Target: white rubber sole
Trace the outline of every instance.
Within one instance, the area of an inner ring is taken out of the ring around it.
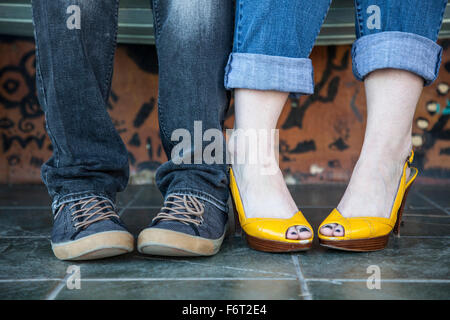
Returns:
[[[61,260],[87,260],[100,259],[119,255],[131,252],[134,248],[134,236],[125,231],[108,231],[106,232],[97,233],[77,240],[56,244],[52,244],[52,249],[56,257]]]
[[[202,256],[209,256],[214,255],[218,252],[225,237],[225,233],[218,239],[213,240],[165,229],[155,228],[144,229],[139,235],[137,247],[139,252],[144,254],[166,256],[181,256],[185,257]]]

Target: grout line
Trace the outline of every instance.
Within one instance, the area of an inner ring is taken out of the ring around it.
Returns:
[[[62,290],[66,285],[68,279],[71,275],[72,274],[67,274],[64,278],[60,280],[60,282],[45,298],[45,300],[55,300],[55,299],[57,296]]]
[[[229,277],[220,277],[198,278],[193,277],[191,278],[187,277],[185,278],[111,278],[113,279],[107,278],[95,278],[81,279],[81,281],[96,282],[102,282],[107,281],[118,282],[141,281],[150,281],[154,282],[159,281],[248,281],[262,281],[266,280],[273,281],[287,280],[294,281],[298,279],[294,277],[248,277],[250,278],[242,277],[237,278]]]
[[[419,211],[424,210],[435,209],[435,207],[433,206],[413,206],[409,205],[409,206],[405,208],[405,210],[412,211]]]
[[[313,300],[312,294],[310,292],[307,283],[301,270],[301,269],[298,256],[296,255],[291,254],[292,260],[296,270],[298,280],[300,284],[300,287],[302,292],[302,296],[304,296],[305,300]]]
[[[194,277],[176,278],[167,278],[161,277],[163,278],[81,278],[80,281],[83,282],[135,282],[139,281],[148,282],[171,281],[248,281],[262,281],[266,280],[273,281],[287,280],[294,281],[298,279],[295,277],[248,277],[250,278],[242,277],[218,277],[198,278]]]
[[[118,215],[121,217],[125,210],[129,208],[131,205],[131,204],[135,202],[139,196],[143,193],[144,189],[145,188],[140,188],[140,189],[128,203],[118,212]]]
[[[380,282],[391,283],[450,283],[450,280],[446,279],[380,279]],[[367,279],[342,279],[322,278],[309,278],[305,280],[308,282],[329,282],[333,283],[348,282],[367,282]]]
[[[83,278],[79,281],[86,282],[136,282],[140,281],[147,282],[170,281],[267,281],[298,281],[299,277],[251,277],[247,278],[243,277],[220,277],[198,278],[193,277],[191,278],[188,277],[184,278]],[[53,293],[59,292],[63,289],[70,274],[63,279],[59,278],[10,279],[0,279],[0,283],[27,282],[41,282],[60,281],[59,285],[46,297],[48,298],[57,297]],[[443,284],[450,283],[450,279],[380,279],[381,282],[390,283],[434,283]],[[337,278],[336,279],[330,278],[309,278],[307,279],[303,279],[304,282],[329,282],[333,283],[348,282],[348,283],[355,282],[367,282],[367,279]],[[301,296],[308,296],[311,300],[312,296],[309,290]]]
[[[445,215],[441,215],[425,214],[415,214],[405,213],[401,216],[419,217],[436,218],[450,218],[449,216]]]
[[[447,220],[445,223],[439,222],[431,222],[419,221],[409,220],[405,220],[405,223],[412,224],[429,225],[433,225],[444,226],[446,227],[450,225]],[[432,221],[434,220],[428,219],[425,221]],[[450,218],[450,216],[445,216],[445,218]]]
[[[415,195],[416,194],[424,200],[431,204],[435,207],[444,212],[448,215],[450,215],[450,211],[441,206],[437,203],[432,200],[428,197],[424,195],[420,192],[419,191],[415,191]]]
[[[59,278],[33,278],[29,279],[0,279],[0,283],[4,283],[21,282],[47,282],[56,281],[60,281],[63,279]]]

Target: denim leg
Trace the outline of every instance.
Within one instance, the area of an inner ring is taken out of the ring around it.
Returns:
[[[169,160],[158,168],[156,175],[156,182],[164,197],[171,193],[193,195],[210,202],[225,211],[229,194],[227,168],[225,161],[225,142],[222,135],[220,143],[223,147],[223,164],[208,164],[203,161],[177,164],[172,157],[172,152],[178,141],[170,139],[175,130],[181,129],[190,134],[191,145],[185,153],[193,155],[201,153],[208,144],[201,138],[207,129],[216,129],[222,133],[224,116],[229,104],[229,95],[223,85],[224,67],[232,46],[233,1],[213,0],[152,0],[159,67],[159,96],[158,103],[160,132],[163,145]],[[201,129],[194,132],[194,125],[197,120],[197,125],[201,124]],[[201,143],[194,145],[194,139],[198,140],[200,136]]]
[[[45,113],[46,129],[53,145],[53,156],[42,166],[41,175],[55,206],[67,199],[77,200],[88,194],[101,194],[114,202],[116,192],[123,190],[127,184],[129,171],[127,151],[110,118],[106,109],[110,88],[113,69],[113,61],[116,42],[118,7],[119,0],[97,0],[93,1],[71,0],[33,0],[32,4],[36,46],[36,73],[39,102]]]
[[[233,52],[229,57],[225,77],[225,87],[230,88],[243,88],[261,90],[272,90],[305,94],[312,94],[314,90],[312,63],[308,58],[332,0],[306,0],[302,1],[294,0],[279,1],[273,0],[236,0],[236,8],[234,42]]]
[[[430,84],[437,78],[441,60],[442,49],[436,42],[442,22],[447,0],[435,0],[431,1],[413,0],[392,1],[384,0],[355,0],[356,15],[355,24],[357,40],[353,45],[352,50],[353,70],[355,77],[362,81],[367,74],[377,69],[390,68],[405,70],[412,72],[423,78],[425,86]]]

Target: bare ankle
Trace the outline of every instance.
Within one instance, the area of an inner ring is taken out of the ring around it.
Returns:
[[[276,145],[274,138],[271,133],[267,133],[265,129],[255,130],[257,129],[238,129],[233,132],[228,141],[227,148],[229,159],[233,165],[252,165],[260,168],[263,170],[268,170],[278,168],[277,153],[275,146]]]
[[[404,162],[409,156],[411,152],[412,148],[412,142],[410,136],[409,139],[402,139],[399,141],[389,141],[365,140],[361,153],[361,156],[367,156],[371,158],[380,158],[383,160],[390,159],[396,161]]]

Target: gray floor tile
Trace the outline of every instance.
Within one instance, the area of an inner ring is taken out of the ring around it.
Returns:
[[[49,239],[52,221],[49,209],[50,200],[44,186],[0,186],[0,299],[43,299],[58,283],[55,279],[63,278],[69,265],[75,264],[81,266],[82,290],[63,289],[58,297],[64,299],[96,298],[131,299],[302,299],[302,294],[291,254],[272,254],[255,251],[249,248],[242,237],[228,236],[218,254],[212,257],[193,258],[170,258],[140,255],[136,252],[115,258],[86,262],[63,262],[56,259],[52,253]],[[427,283],[419,281],[432,280],[440,281],[450,279],[449,263],[450,259],[450,219],[444,208],[450,208],[446,186],[426,186],[416,185],[412,187],[426,197],[408,196],[400,238],[391,237],[387,249],[371,253],[347,253],[319,247],[316,234],[313,250],[297,254],[303,275],[308,281],[309,289],[315,299],[361,298],[366,299],[449,299],[449,283]],[[163,199],[155,186],[129,186],[125,192],[118,194],[118,206],[123,210],[122,217],[132,233],[136,235],[147,226],[158,211]],[[316,231],[318,226],[338,203],[345,189],[345,185],[305,185],[291,187],[294,198]],[[366,289],[367,269],[369,265],[379,265],[382,279],[382,291]],[[5,282],[4,279],[51,279],[47,281],[23,282],[19,281]],[[389,279],[400,279],[407,282],[392,283]],[[109,281],[88,281],[100,278]],[[335,279],[347,279],[340,282]]]
[[[430,200],[434,202],[440,206],[445,208],[450,206],[450,185],[435,186],[431,185],[421,185],[418,189],[419,192]]]
[[[161,205],[163,201],[163,198],[157,187],[154,185],[128,185],[124,192],[119,192],[117,195],[117,207],[123,207],[127,206],[132,207],[146,207],[150,206],[152,207]]]
[[[31,281],[29,282],[0,282],[0,299],[15,300],[40,300],[45,299],[48,294],[58,285],[59,281]]]
[[[323,185],[315,184],[307,184],[303,185],[290,185],[289,188],[292,196],[295,200],[298,207],[301,208],[304,206],[312,207],[328,207],[332,208],[336,206],[339,202],[341,198],[345,191],[346,185],[342,184],[327,184]]]
[[[159,209],[149,208],[151,209],[127,209],[121,214],[121,218],[124,223],[127,227],[129,231],[137,237],[140,231],[147,227],[159,211]]]
[[[418,196],[417,193],[421,188],[422,186],[418,184],[413,184],[410,189],[407,196],[406,203],[406,208],[411,209],[420,209],[431,208],[435,208],[431,203],[427,201],[422,197]]]
[[[295,266],[292,263],[292,258],[290,254],[274,254],[257,251],[249,248],[244,237],[238,237],[230,236],[226,238],[219,254],[213,257],[212,262],[224,266],[235,268],[244,268],[253,272],[260,272],[265,274],[268,276],[296,276]],[[301,252],[300,256],[307,254],[307,252]]]
[[[89,278],[168,278],[174,279],[179,278],[203,278],[207,277],[222,278],[250,278],[254,277],[263,278],[296,278],[296,272],[289,254],[276,255],[254,251],[248,248],[242,238],[234,237],[229,237],[224,242],[220,251],[217,255],[210,257],[184,258],[141,255],[136,252],[132,254],[108,259],[85,262],[78,262],[73,264],[79,265],[82,277]]]
[[[55,258],[52,251],[49,239],[32,239],[28,238],[14,239],[6,239],[0,238],[0,279],[18,279],[55,278],[63,278],[69,265],[74,263],[67,262],[63,262]]]
[[[367,299],[372,300],[381,299],[388,300],[419,299],[448,300],[450,297],[450,283],[393,283],[381,282],[381,289],[368,289],[365,282],[343,282],[339,283],[323,282],[308,282],[309,289],[314,299],[349,299],[362,300]]]
[[[311,225],[315,233],[318,227],[327,216],[331,213],[333,208],[305,208],[300,210],[302,211],[302,212],[305,217]]]
[[[13,236],[41,236],[48,237],[50,236],[53,222],[52,214],[50,208],[45,210],[39,209],[27,209],[13,210],[9,209],[1,210],[0,215],[0,225],[2,226],[0,229],[0,237]]]
[[[256,299],[260,300],[267,299],[273,299],[277,300],[288,299],[302,299],[300,288],[298,282],[294,280],[234,280],[220,281],[216,280],[210,281],[205,280],[201,281],[143,281],[121,282],[97,282],[81,281],[81,289],[77,290],[69,290],[65,288],[57,297],[57,299],[85,299],[93,296],[97,299],[174,299],[229,300]]]
[[[163,202],[163,198],[158,188],[154,185],[142,185],[140,186],[128,186],[126,190],[127,195],[131,200],[134,196],[133,202],[131,206],[142,207],[157,207],[161,206]]]
[[[388,244],[388,247],[383,250],[369,253],[358,253],[341,251],[325,248],[320,246],[316,243],[314,249],[309,251],[307,255],[302,255],[299,259],[301,268],[306,279],[315,278],[338,279],[368,279],[367,268],[372,265],[378,266],[381,272],[381,276],[386,279],[450,279],[450,271],[449,266],[450,256],[449,239],[435,238],[397,238],[391,237]]]
[[[120,208],[124,207],[128,204],[136,197],[136,193],[137,193],[144,187],[142,186],[138,186],[130,185],[122,192],[117,193],[116,200],[116,206]]]
[[[423,216],[433,218],[438,218],[436,217],[445,218],[449,218],[450,216],[450,215],[448,215],[440,209],[435,207],[431,207],[429,208],[413,209],[409,208],[405,208],[403,212],[403,217],[410,216]]]
[[[418,236],[443,237],[448,237],[448,244],[450,244],[450,216],[445,215],[441,215],[439,211],[434,214],[429,211],[415,210],[417,211],[406,211],[402,218],[402,222],[400,230],[400,236]]]
[[[44,185],[0,185],[0,207],[9,206],[45,206],[49,207],[51,203],[51,200]]]

